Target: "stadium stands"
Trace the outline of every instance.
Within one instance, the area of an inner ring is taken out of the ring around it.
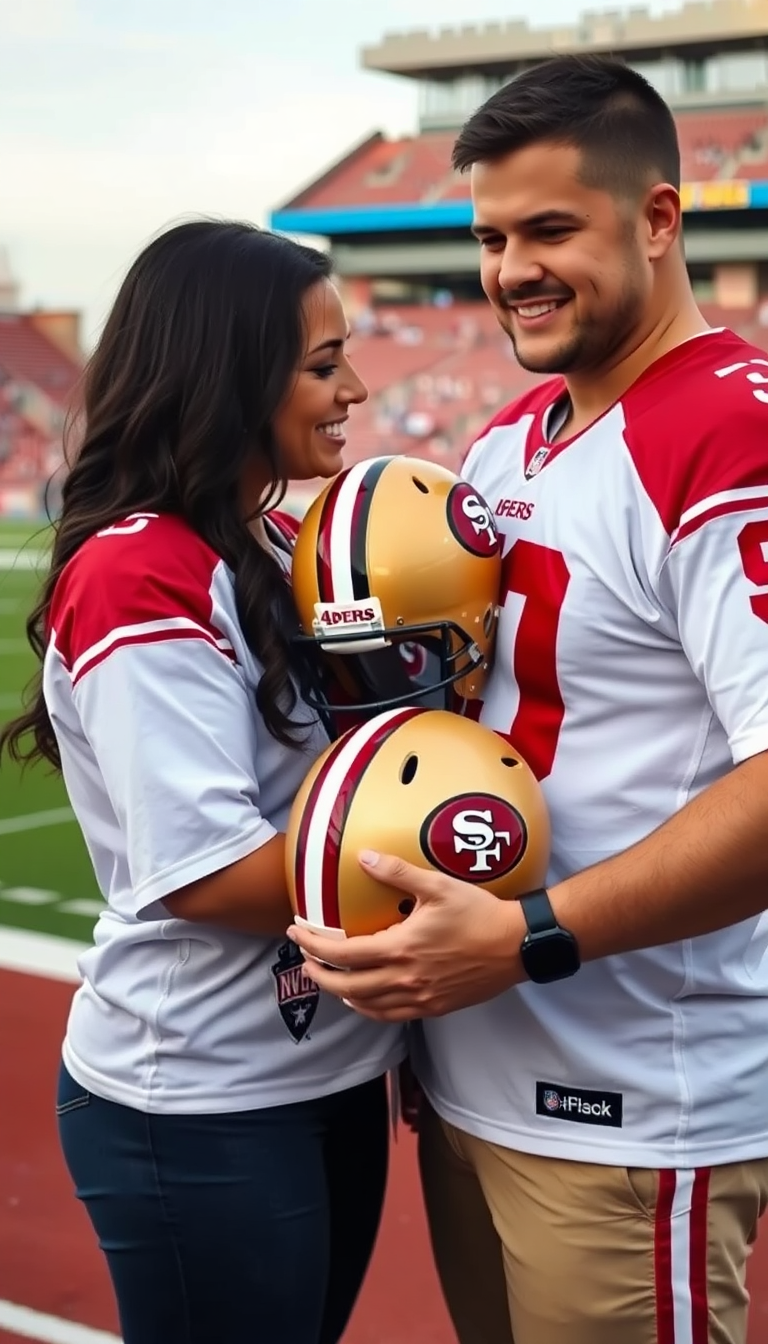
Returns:
[[[345,457],[348,463],[383,453],[405,453],[430,458],[456,470],[471,439],[498,408],[536,380],[516,365],[509,341],[500,330],[487,303],[456,303],[447,306],[387,305],[357,313],[349,352],[369,388],[369,401],[353,412]],[[28,314],[0,315],[0,510],[33,500],[39,510],[44,482],[60,464],[63,415],[79,374],[79,364],[36,328]],[[757,344],[768,347],[768,314],[752,309],[736,313],[703,303],[703,312],[712,326],[732,326]],[[290,501],[298,511],[318,487],[315,481],[304,490],[292,491]]]
[[[440,462],[456,471],[474,437],[499,408],[537,380],[516,364],[509,341],[498,327],[490,308],[484,304],[457,304],[446,310],[412,306],[388,306],[366,316],[353,332],[349,354],[365,378],[375,369],[368,402],[351,413],[345,460],[347,465],[375,455],[404,453]],[[768,350],[768,311],[748,310],[738,313],[702,302],[701,309],[710,326],[728,326]],[[312,482],[291,492],[289,503],[299,514],[321,483]],[[412,361],[408,368],[400,342],[407,331]]]
[[[39,329],[37,315],[33,313],[0,313],[0,367],[7,375],[33,385],[59,405],[66,405],[80,371],[79,363]]]
[[[290,203],[290,208],[314,209],[403,204],[425,204],[469,198],[467,179],[454,174],[449,165],[454,132],[427,132],[417,137],[388,141],[377,135],[371,138]],[[731,109],[679,111],[676,116],[680,138],[684,180],[693,182],[709,180],[768,177],[768,109]]]
[[[62,432],[66,410],[80,373],[80,362],[74,350],[70,351],[44,330],[47,314],[0,312],[0,512],[36,513],[41,510],[44,485],[62,461]]]

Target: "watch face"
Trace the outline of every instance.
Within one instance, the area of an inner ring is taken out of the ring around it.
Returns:
[[[576,972],[580,966],[580,959],[576,942],[573,935],[564,930],[556,929],[543,933],[530,936],[524,941],[521,952],[524,967],[531,980],[537,983],[547,983],[568,977]]]

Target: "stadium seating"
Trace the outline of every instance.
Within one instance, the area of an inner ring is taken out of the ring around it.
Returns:
[[[51,440],[37,427],[15,409],[13,398],[8,394],[7,387],[0,387],[0,487],[40,486],[57,464],[58,448],[55,440]]]
[[[446,309],[391,304],[375,311],[354,327],[349,354],[371,389],[368,402],[352,412],[345,458],[347,464],[378,454],[407,453],[440,461],[455,471],[473,437],[499,408],[537,380],[516,365],[511,346],[487,304],[456,304]],[[711,326],[729,326],[762,347],[768,348],[768,326],[759,321],[756,309],[735,313],[704,302],[701,308]],[[402,332],[408,332],[410,359],[403,355]],[[313,481],[306,492],[311,496],[318,486]]]
[[[25,500],[39,504],[45,483],[62,462],[61,436],[66,410],[80,373],[80,364],[37,328],[35,314],[0,313],[0,512],[15,490],[22,491]]]
[[[455,133],[441,131],[390,141],[376,135],[291,203],[292,208],[318,209],[403,204],[427,204],[468,198],[469,190],[466,179],[452,172],[449,161]],[[768,178],[768,109],[721,109],[716,112],[694,110],[679,112],[676,117],[680,138],[684,180],[693,182],[740,178]]]
[[[384,305],[355,314],[349,354],[369,388],[369,401],[352,411],[345,457],[348,464],[379,454],[406,453],[438,461],[456,470],[471,440],[497,409],[536,381],[516,364],[511,346],[486,302],[456,302],[447,306]],[[61,426],[65,406],[75,384],[78,368],[25,322],[0,318],[0,501],[3,490],[35,486],[41,497],[43,482],[61,463]],[[768,348],[768,312],[723,310],[712,304],[701,304],[705,317],[712,326],[731,326],[758,345]],[[318,488],[318,481],[290,493],[289,504],[299,513]]]
[[[0,313],[0,369],[10,376],[36,387],[55,402],[65,406],[79,374],[78,364],[36,328],[34,314],[13,313],[9,314]]]
[[[716,112],[693,112],[679,113],[676,117],[681,150],[684,181],[696,181],[768,177],[768,113],[765,109],[745,110],[720,110]]]
[[[453,185],[454,176],[450,168],[450,150],[454,137],[449,134],[442,133],[389,141],[378,135],[373,137],[294,201],[292,207],[318,209],[409,202],[425,202],[435,198],[443,179],[449,178],[449,185]]]

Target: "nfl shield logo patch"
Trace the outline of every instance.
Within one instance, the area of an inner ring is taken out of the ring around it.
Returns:
[[[276,983],[276,997],[277,1005],[286,1028],[297,1043],[304,1039],[309,1030],[319,1002],[319,989],[306,973],[302,953],[296,945],[288,941],[279,947],[277,962],[271,967]]]
[[[525,477],[529,479],[536,475],[540,471],[548,457],[551,449],[547,446],[541,446],[533,455],[525,471]]]
[[[543,1095],[543,1101],[547,1110],[553,1112],[558,1110],[561,1105],[561,1100],[559,1095],[554,1089],[545,1089]]]

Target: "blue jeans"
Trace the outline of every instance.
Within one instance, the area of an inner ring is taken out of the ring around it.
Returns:
[[[62,1065],[57,1102],[59,1133],[67,1166],[105,1254],[117,1300],[124,1344],[337,1344],[344,1331],[365,1274],[376,1237],[386,1182],[388,1151],[388,1110],[384,1078],[314,1101],[259,1110],[209,1115],[151,1115],[95,1097],[76,1083]]]

